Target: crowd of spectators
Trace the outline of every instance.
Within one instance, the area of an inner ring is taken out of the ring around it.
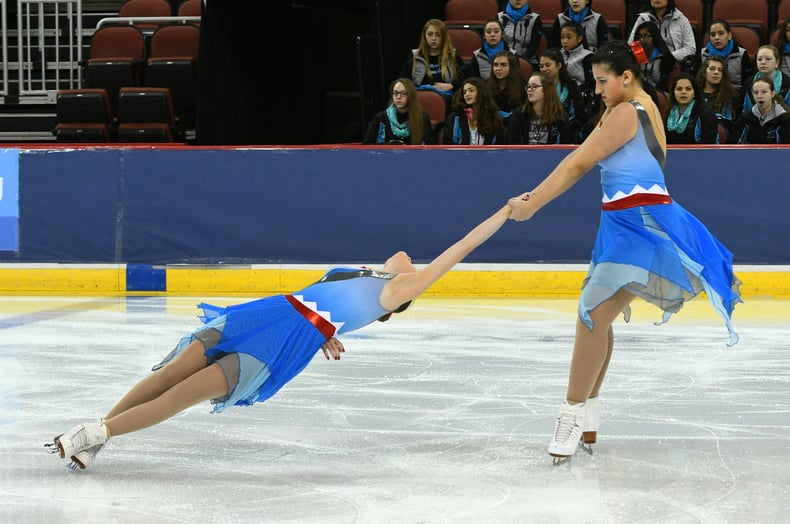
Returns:
[[[605,17],[593,9],[593,0],[567,0],[551,26],[532,10],[526,0],[508,0],[495,17],[480,24],[481,45],[466,62],[454,46],[446,23],[436,18],[425,22],[416,48],[408,52],[400,73],[390,92],[391,104],[372,119],[362,142],[368,144],[580,144],[602,113],[603,105],[595,93],[595,84],[590,63],[594,50],[611,38]],[[790,143],[790,18],[781,21],[772,43],[764,43],[753,57],[736,38],[728,20],[714,18],[705,29],[703,41],[698,44],[691,24],[673,0],[649,0],[626,34],[629,41],[640,40],[647,52],[648,62],[643,65],[643,85],[662,111],[668,143],[680,144],[753,143]],[[403,127],[431,121],[421,111],[417,91],[437,91],[445,101],[445,119],[414,134]],[[410,110],[404,110],[403,95],[408,96]]]

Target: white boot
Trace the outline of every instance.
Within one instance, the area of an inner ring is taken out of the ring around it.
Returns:
[[[107,429],[103,422],[93,422],[79,425],[56,438],[55,442],[62,458],[70,457],[75,455],[79,452],[100,444],[104,444],[108,439]]]
[[[583,427],[582,442],[585,444],[595,444],[597,440],[597,432],[599,427],[600,413],[600,406],[599,397],[590,397],[585,404],[585,415]]]
[[[581,438],[585,415],[585,404],[581,403],[572,405],[566,401],[561,407],[560,412],[556,420],[553,438],[548,447],[549,454],[558,458],[565,458],[573,456]]]
[[[97,454],[104,446],[104,444],[98,444],[98,445],[82,450],[71,456],[71,460],[67,465],[67,469],[74,471],[81,469],[86,469],[95,459]]]

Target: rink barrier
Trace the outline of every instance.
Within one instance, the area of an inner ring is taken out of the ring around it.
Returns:
[[[200,266],[179,265],[163,266],[139,264],[0,264],[0,295],[168,295],[197,296],[262,296],[292,292],[318,280],[329,266],[295,265]],[[576,264],[460,264],[426,291],[426,296],[449,297],[578,297],[587,266]],[[736,275],[743,281],[742,292],[744,296],[790,297],[790,266],[736,266]]]
[[[535,187],[575,146],[378,147],[345,145],[299,147],[69,146],[50,146],[18,148],[18,226],[18,250],[0,250],[1,262],[19,263],[192,265],[312,264],[321,266],[383,262],[398,250],[406,250],[414,261],[426,263],[505,203],[509,197]],[[733,254],[736,265],[790,265],[790,254],[785,241],[790,224],[787,202],[790,186],[787,170],[790,147],[719,146],[690,148],[674,146],[667,153],[667,180],[672,198],[695,214]],[[599,175],[593,171],[526,223],[507,222],[500,231],[466,258],[467,263],[528,264],[586,264],[589,260],[601,212]],[[0,180],[14,178],[14,167],[0,167]],[[7,184],[0,203],[13,196]]]

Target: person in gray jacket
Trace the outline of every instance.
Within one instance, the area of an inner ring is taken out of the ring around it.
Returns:
[[[540,15],[531,10],[526,0],[509,0],[503,11],[499,12],[497,16],[503,26],[505,43],[519,55],[536,65],[535,55],[540,44],[543,33],[542,21]]]
[[[482,47],[474,51],[471,61],[467,67],[466,74],[467,77],[478,77],[484,80],[488,80],[492,75],[493,62],[496,55],[503,51],[513,52],[503,39],[503,30],[502,23],[497,19],[492,19],[485,22],[483,30],[484,42]]]
[[[637,29],[643,22],[652,21],[659,27],[662,37],[677,62],[688,66],[694,62],[697,50],[696,40],[690,21],[675,5],[675,0],[650,0],[650,8],[639,14],[634,24],[628,40],[632,42],[637,39],[636,33]]]
[[[567,10],[560,12],[555,20],[553,27],[549,36],[550,47],[555,48],[561,47],[560,37],[562,27],[571,22],[575,22],[581,24],[585,31],[584,40],[588,49],[593,52],[608,41],[609,35],[608,25],[603,15],[597,12],[592,9],[593,0],[567,0]]]

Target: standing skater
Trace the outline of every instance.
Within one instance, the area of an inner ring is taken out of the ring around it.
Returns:
[[[548,451],[556,460],[573,456],[581,438],[588,445],[596,442],[599,417],[598,395],[612,354],[613,342],[612,322],[622,311],[627,322],[630,316],[630,302],[638,296],[663,309],[664,322],[686,302],[704,290],[711,303],[723,318],[730,334],[730,345],[738,341],[731,324],[731,312],[740,298],[738,290],[740,283],[732,272],[732,254],[692,215],[670,198],[664,178],[666,141],[660,112],[641,85],[641,69],[636,56],[645,56],[640,43],[611,42],[599,49],[592,60],[597,93],[607,107],[599,122],[586,140],[570,154],[534,189],[510,200],[513,220],[528,220],[539,210],[571,187],[596,164],[600,164],[603,195],[601,219],[590,266],[581,295],[566,400],[561,407]]]
[[[155,372],[145,378],[130,390],[101,421],[78,425],[46,444],[48,451],[70,459],[69,469],[86,468],[109,438],[153,426],[200,402],[211,399],[216,413],[235,405],[249,405],[266,400],[304,369],[320,347],[327,359],[339,360],[344,347],[333,335],[356,330],[377,320],[386,321],[392,313],[403,312],[412,301],[496,232],[508,219],[511,209],[506,205],[479,225],[422,269],[418,271],[404,251],[396,253],[386,261],[381,271],[362,268],[336,268],[329,271],[317,282],[292,294],[278,295],[224,308],[201,303],[205,326],[184,337],[164,361],[153,368]]]

